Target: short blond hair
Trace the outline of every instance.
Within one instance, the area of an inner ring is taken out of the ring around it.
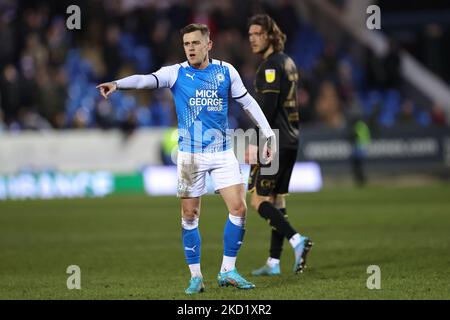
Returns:
[[[181,36],[184,36],[185,34],[197,31],[200,31],[203,36],[207,36],[209,39],[210,33],[208,26],[204,24],[195,23],[191,23],[193,24],[190,24],[181,29],[180,32]]]

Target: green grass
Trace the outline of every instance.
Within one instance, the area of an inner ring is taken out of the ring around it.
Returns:
[[[245,240],[238,258],[238,270],[258,287],[254,290],[242,291],[232,288],[219,288],[215,281],[222,257],[222,234],[227,212],[220,196],[210,196],[203,199],[200,229],[202,236],[202,267],[207,292],[188,299],[450,299],[450,187],[445,185],[422,187],[371,187],[360,190],[352,188],[327,189],[316,194],[296,194],[288,197],[289,219],[299,231],[311,237],[315,244],[309,258],[309,266],[305,273],[297,276],[292,274],[293,252],[286,241],[282,259],[282,276],[275,278],[258,278],[249,275],[252,269],[261,265],[267,257],[270,228],[253,210],[249,210]],[[0,299],[186,299],[184,292],[190,275],[182,251],[178,200],[174,197],[117,196],[103,199],[0,202]],[[381,266],[381,290],[366,289],[367,267],[372,264]],[[81,290],[68,290],[66,268],[70,265],[78,265],[81,269]]]

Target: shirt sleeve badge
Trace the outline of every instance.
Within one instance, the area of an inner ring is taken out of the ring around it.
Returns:
[[[275,81],[276,75],[276,70],[274,69],[266,69],[265,72],[265,79],[267,83],[273,83]]]

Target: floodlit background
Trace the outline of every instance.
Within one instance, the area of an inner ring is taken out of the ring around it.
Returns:
[[[120,298],[181,299],[188,275],[181,246],[176,188],[176,170],[172,160],[176,155],[176,116],[169,89],[118,91],[105,101],[94,86],[132,74],[145,74],[184,60],[179,30],[192,21],[208,24],[214,44],[210,56],[234,64],[251,94],[255,72],[260,60],[249,51],[246,20],[254,13],[269,13],[287,36],[286,50],[299,68],[298,101],[301,123],[300,147],[288,198],[289,218],[296,227],[312,237],[316,244],[311,254],[310,270],[300,277],[290,275],[291,253],[286,245],[282,279],[253,279],[259,288],[251,292],[220,291],[214,282],[221,255],[221,239],[226,210],[218,196],[206,196],[202,216],[204,274],[210,277],[205,298],[291,299],[314,298],[449,298],[450,202],[449,198],[450,134],[450,8],[448,1],[402,0],[307,0],[239,1],[151,0],[27,1],[1,0],[0,5],[0,269],[0,298]],[[263,220],[250,210],[246,238],[239,269],[246,275],[267,257],[270,231]],[[235,102],[230,103],[229,127],[249,129],[252,123]],[[79,265],[83,275],[82,291],[66,289],[67,265]],[[366,267],[372,264],[381,266],[382,290],[366,289]],[[68,6],[77,5],[81,12],[81,30],[67,29]],[[381,30],[369,30],[367,20],[378,19],[366,11],[371,4],[381,8]]]

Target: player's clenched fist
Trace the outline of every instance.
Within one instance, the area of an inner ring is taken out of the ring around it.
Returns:
[[[116,90],[117,90],[117,86],[116,82],[109,82],[105,83],[103,83],[96,86],[100,91],[100,93],[106,100],[110,94]]]

